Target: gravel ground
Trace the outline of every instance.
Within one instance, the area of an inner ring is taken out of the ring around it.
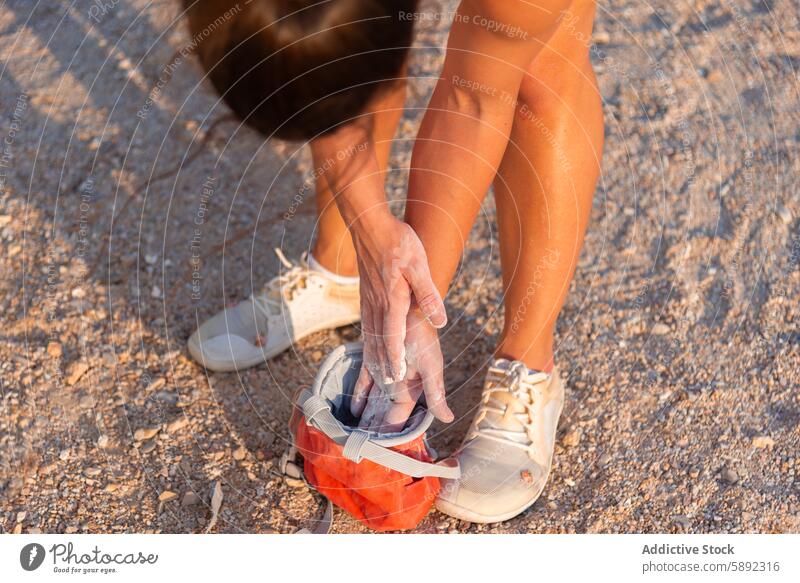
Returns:
[[[290,144],[268,143],[233,119],[202,80],[198,65],[184,54],[190,42],[173,1],[38,2],[11,0],[0,10],[0,135],[0,203],[2,339],[0,346],[0,532],[203,532],[212,520],[212,492],[224,497],[212,532],[294,532],[321,517],[322,501],[314,491],[279,476],[276,463],[286,444],[290,393],[312,380],[318,362],[330,348],[359,334],[353,327],[315,335],[273,361],[240,374],[207,374],[189,359],[184,343],[198,321],[263,284],[279,267],[271,248],[279,246],[295,258],[308,246],[315,220],[308,153]],[[554,469],[544,495],[529,511],[501,525],[474,526],[431,512],[418,530],[427,532],[800,532],[800,308],[800,193],[798,145],[800,138],[800,10],[795,0],[612,1],[599,8],[593,51],[605,104],[607,143],[587,244],[558,331],[558,358],[566,379],[569,404],[561,424]],[[501,322],[499,267],[490,196],[448,300],[451,322],[444,334],[447,385],[459,422],[433,429],[434,445],[447,454],[457,445],[474,408],[483,372]],[[391,197],[402,197],[412,138],[442,61],[447,18],[422,22],[411,64],[412,91],[392,160]],[[337,511],[335,532],[364,532],[359,524]],[[428,5],[431,14],[452,9],[453,3]]]

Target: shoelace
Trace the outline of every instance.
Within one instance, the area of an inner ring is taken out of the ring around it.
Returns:
[[[282,302],[292,301],[301,290],[306,289],[309,277],[309,270],[303,265],[295,265],[286,258],[281,249],[275,248],[274,250],[281,263],[287,270],[267,283],[262,294],[253,294],[250,298],[256,309],[262,313],[265,318],[281,313]]]
[[[487,385],[483,392],[482,400],[468,440],[471,440],[478,436],[513,446],[525,450],[532,459],[534,456],[533,448],[535,437],[533,430],[534,409],[536,386],[546,381],[549,376],[545,373],[538,373],[529,379],[529,370],[522,362],[514,361],[505,369],[491,367],[488,374]],[[517,431],[495,427],[484,422],[489,413],[501,414],[506,420],[512,417],[524,427],[524,431]],[[493,399],[505,404],[505,408],[501,409],[489,401]],[[524,406],[524,411],[514,412],[515,405]]]

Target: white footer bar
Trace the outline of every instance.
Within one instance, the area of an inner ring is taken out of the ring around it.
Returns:
[[[449,581],[573,581],[579,577],[587,581],[760,581],[800,581],[800,535],[317,535],[7,535],[0,538],[0,572],[6,581],[92,580],[121,582],[166,581],[184,582],[189,577],[198,577],[197,582],[216,579],[226,583],[233,577],[246,577],[250,580],[300,582],[426,583],[441,577]]]

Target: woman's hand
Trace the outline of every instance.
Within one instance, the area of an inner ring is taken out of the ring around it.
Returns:
[[[361,307],[365,346],[365,367],[372,377],[386,384],[405,378],[404,342],[406,318],[413,299],[433,325],[442,328],[446,323],[446,313],[441,297],[431,278],[425,249],[412,228],[392,215],[386,202],[383,179],[372,138],[372,117],[367,116],[314,140],[311,145],[315,160],[325,161],[322,179],[327,181],[342,217],[351,234],[356,252],[360,279]]]
[[[446,314],[442,299],[432,280],[424,247],[411,227],[393,217],[385,208],[372,210],[378,217],[361,217],[351,228],[359,266],[362,321],[364,337],[364,363],[361,376],[368,375],[385,386],[406,378],[406,341],[407,319],[413,300],[433,327],[440,328],[446,324]]]
[[[375,397],[388,386],[396,397],[401,394],[406,413],[398,413],[400,424],[404,423],[422,389],[427,394],[437,382],[441,388],[441,355],[435,328],[443,327],[447,320],[443,301],[432,279],[424,246],[412,228],[392,215],[385,200],[383,178],[372,137],[372,120],[369,115],[314,140],[311,145],[315,160],[325,161],[322,177],[327,181],[342,217],[351,234],[356,252],[360,279],[362,327],[364,335],[364,362],[358,384],[362,401],[355,400],[352,409],[360,414],[364,409],[368,387],[378,386]],[[431,344],[430,356],[423,358],[407,355],[406,347],[416,354],[422,344]],[[410,343],[406,337],[408,324],[419,320],[424,326],[415,325],[412,334],[419,338]],[[407,376],[406,360],[416,373],[416,382],[400,384]],[[414,315],[409,314],[413,301],[416,307]],[[427,330],[427,340],[423,342],[422,330]],[[440,418],[446,420],[449,413],[448,409]]]
[[[447,422],[453,421],[454,415],[446,404],[443,378],[443,359],[438,338],[438,332],[418,309],[414,308],[408,313],[406,324],[405,356],[407,364],[407,374],[404,380],[390,384],[385,384],[375,380],[363,370],[357,382],[351,402],[351,412],[361,419],[359,426],[364,429],[380,432],[393,432],[402,430],[418,399],[424,393],[427,406],[437,419]]]

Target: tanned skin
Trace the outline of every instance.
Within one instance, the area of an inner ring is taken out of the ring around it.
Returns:
[[[317,162],[356,144],[366,144],[356,157],[330,171],[317,185],[321,229],[313,254],[327,269],[344,274],[360,273],[362,288],[362,308],[367,355],[352,407],[366,428],[387,432],[401,428],[422,392],[435,415],[445,422],[453,419],[444,397],[442,359],[437,330],[447,321],[441,300],[450,285],[470,230],[490,186],[494,184],[504,291],[505,322],[495,355],[524,362],[531,369],[550,371],[554,361],[554,329],[576,267],[589,217],[602,154],[603,126],[601,100],[589,58],[589,41],[595,9],[594,0],[462,0],[452,24],[444,67],[422,122],[413,151],[405,223],[390,214],[383,189],[389,147],[404,100],[404,86],[400,83],[383,93],[359,121],[311,144]]]

